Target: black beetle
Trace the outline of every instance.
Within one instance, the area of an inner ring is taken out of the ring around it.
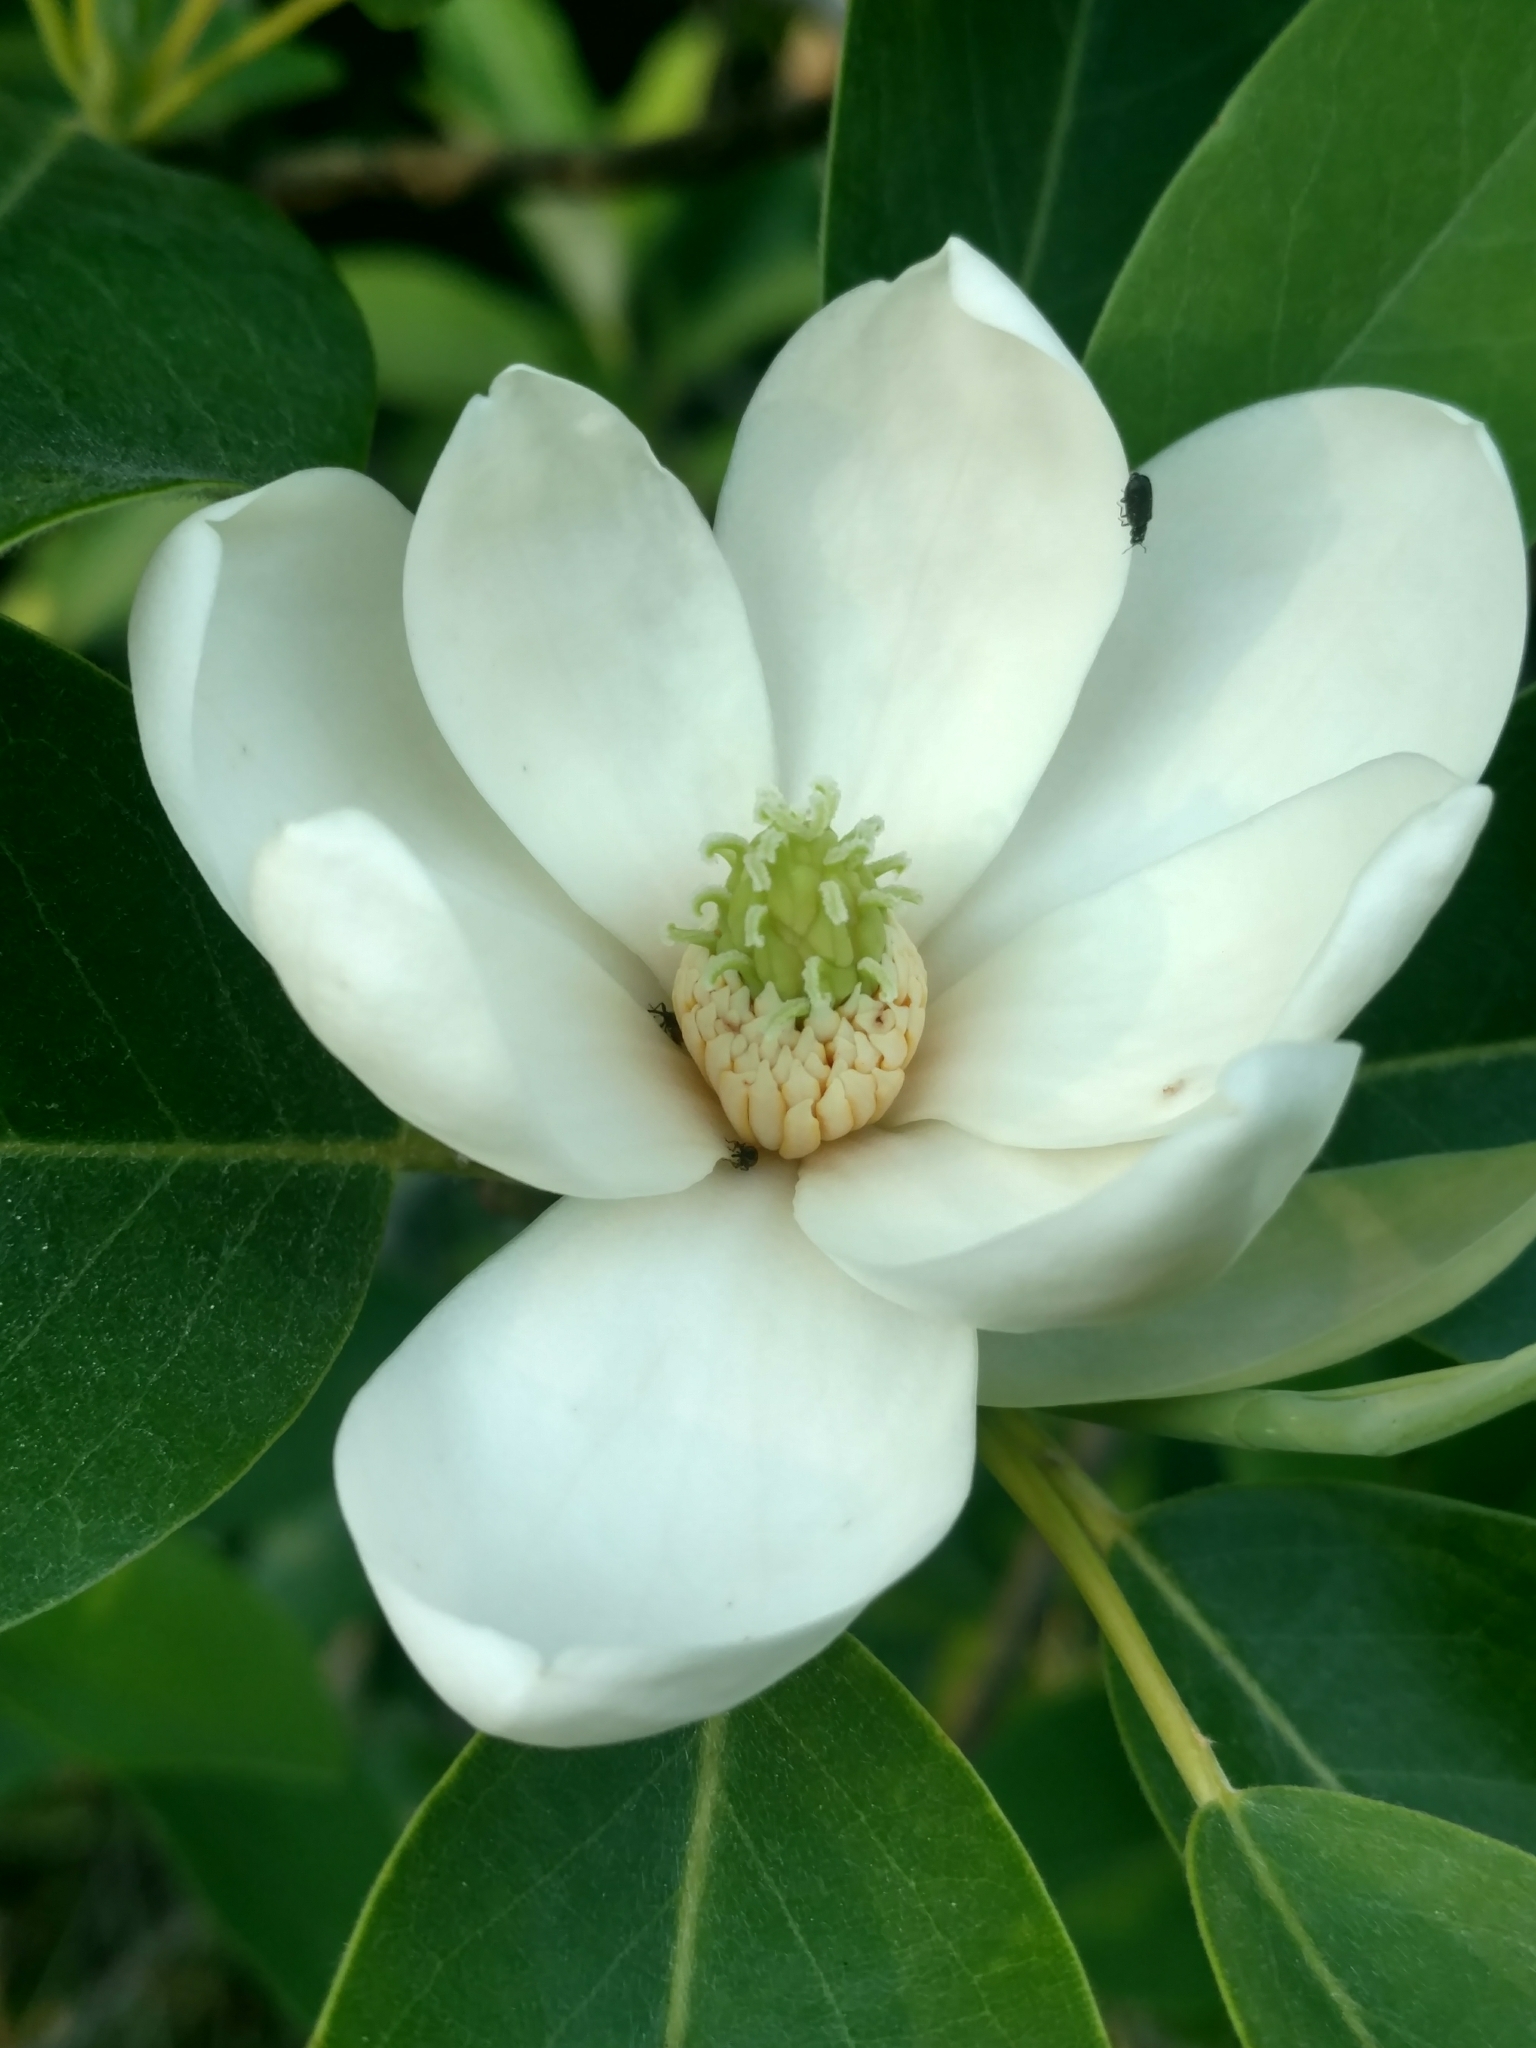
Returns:
[[[756,1165],[759,1155],[757,1147],[738,1141],[733,1141],[729,1146],[727,1155],[732,1166],[739,1171],[748,1171]]]
[[[648,1006],[648,1013],[673,1043],[680,1046],[684,1043],[682,1031],[675,1013],[669,1006],[661,1002],[656,1002]]]
[[[1153,486],[1150,478],[1142,472],[1134,472],[1129,476],[1121,501],[1121,524],[1130,530],[1132,547],[1145,544],[1145,538],[1153,513]]]

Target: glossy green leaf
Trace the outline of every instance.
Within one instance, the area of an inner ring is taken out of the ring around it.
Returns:
[[[477,1740],[416,1818],[369,1904],[316,2037],[316,2048],[432,2042],[541,2048],[648,2048],[820,2048],[966,2048],[1036,2042],[1055,2048],[1107,2048],[1078,1963],[1033,1869],[984,1789],[907,1694],[868,1655],[846,1639],[813,1665],[734,1714],[659,1738],[591,1751],[554,1753]]]
[[[1239,87],[1217,123],[1164,195],[1114,287],[1088,351],[1087,364],[1120,426],[1134,462],[1210,419],[1268,396],[1323,385],[1382,384],[1450,401],[1490,424],[1532,514],[1536,512],[1536,303],[1529,285],[1536,254],[1536,13],[1525,0],[1313,0]]]
[[[1203,1808],[1191,1832],[1188,1860],[1192,1892],[1217,1972],[1246,2048],[1527,2048],[1536,2014],[1536,1859],[1440,1820],[1339,1794],[1271,1787]]]
[[[827,297],[931,255],[952,232],[968,239],[1020,280],[1073,347],[1081,347],[1118,269],[1161,191],[1250,65],[1298,8],[1295,0],[1027,0],[972,0],[960,9],[943,0],[852,0],[829,161],[824,268]]]
[[[218,909],[178,845],[146,782],[126,690],[82,661],[0,621],[0,919],[8,984],[28,997],[0,1005],[0,1262],[6,1271],[0,1350],[0,1623],[18,1620],[90,1584],[188,1518],[240,1474],[301,1407],[349,1329],[377,1246],[398,1124],[310,1040],[263,964]]]
[[[1415,1157],[1307,1175],[1233,1266],[1213,1285],[1144,1315],[1102,1325],[1017,1336],[983,1333],[981,1399],[997,1405],[1069,1407],[1239,1387],[1305,1374],[1377,1347],[1451,1310],[1505,1271],[1536,1237],[1536,1144],[1498,1150]]]
[[[116,1771],[229,1772],[336,1778],[343,1766],[345,1748],[337,1712],[320,1684],[308,1646],[292,1623],[238,1572],[189,1536],[173,1538],[67,1602],[0,1634],[0,1711],[59,1747]]]
[[[240,190],[156,165],[97,141],[53,110],[0,99],[0,442],[6,454],[0,485],[0,545],[94,505],[165,491],[238,489],[313,464],[360,464],[366,452],[372,401],[372,371],[362,321],[323,258],[272,210]]]
[[[1461,1503],[1372,1485],[1249,1486],[1181,1496],[1145,1511],[1114,1552],[1115,1573],[1178,1689],[1234,1785],[1295,1784],[1349,1792],[1415,1808],[1536,1852],[1536,1522]],[[1190,1805],[1118,1669],[1110,1692],[1139,1773],[1170,1833],[1181,1835]]]
[[[147,1804],[181,1867],[296,2020],[308,2026],[318,2013],[364,1901],[394,1842],[395,1830],[378,1793],[356,1768],[332,1786],[178,1774],[139,1777],[135,1789]]]

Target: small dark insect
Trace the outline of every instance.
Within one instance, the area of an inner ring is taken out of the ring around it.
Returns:
[[[660,1001],[648,1006],[648,1013],[673,1043],[680,1046],[683,1044],[683,1035],[675,1013],[668,1005]]]
[[[1132,547],[1145,544],[1145,538],[1153,513],[1153,486],[1149,477],[1142,472],[1134,472],[1129,476],[1121,501],[1121,524],[1130,530]]]
[[[757,1148],[739,1141],[733,1141],[728,1148],[728,1155],[731,1165],[738,1171],[747,1172],[756,1165],[759,1155]]]

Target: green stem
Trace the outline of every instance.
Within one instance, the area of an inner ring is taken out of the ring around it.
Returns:
[[[1076,1586],[1121,1665],[1197,1806],[1228,1796],[1232,1790],[1207,1741],[1194,1722],[1108,1566],[1105,1554],[1124,1520],[1075,1463],[1031,1421],[1015,1411],[984,1410],[979,1429],[982,1459],[1042,1536]]]
[[[223,0],[182,0],[147,63],[145,74],[146,83],[152,92],[157,91],[178,73],[217,13]]]
[[[129,129],[129,140],[142,141],[161,128],[218,81],[288,39],[341,4],[344,0],[282,0],[282,4],[263,16],[198,65],[173,79],[149,99]]]
[[[79,58],[79,71],[76,94],[89,123],[97,132],[105,134],[109,132],[116,85],[116,65],[113,49],[101,32],[97,0],[74,0],[74,40]]]
[[[40,39],[54,71],[71,94],[78,100],[81,92],[80,66],[72,29],[59,0],[29,0],[29,7]]]

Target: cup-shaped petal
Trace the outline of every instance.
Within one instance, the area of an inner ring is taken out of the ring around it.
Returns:
[[[477,794],[436,729],[416,682],[403,631],[402,575],[411,519],[380,486],[350,471],[313,471],[192,515],[166,540],[142,583],[129,636],[136,709],[150,775],[175,826],[223,905],[265,952],[310,1028],[393,1108],[457,1149],[522,1179],[578,1193],[631,1194],[677,1188],[709,1172],[727,1137],[713,1104],[645,1010],[663,993],[644,966],[564,895]]]
[[[916,937],[954,901],[1002,845],[1055,746],[1124,587],[1127,556],[1118,510],[1127,472],[1118,436],[1088,381],[1016,286],[959,241],[890,284],[866,284],[816,314],[775,361],[746,412],[722,495],[716,530],[744,594],[768,684],[785,787],[798,791],[819,775],[838,781],[850,815],[882,814],[925,899],[911,920]]]
[[[689,1059],[567,933],[503,894],[481,894],[427,868],[405,843],[369,813],[345,810],[302,821],[276,834],[257,857],[251,894],[256,936],[296,1008],[325,1045],[398,1113],[458,1151],[536,1186],[598,1197],[637,1196],[689,1186],[708,1174],[725,1152],[729,1132]]]
[[[467,406],[425,490],[406,562],[406,618],[417,671],[440,727],[476,786],[571,896],[670,982],[677,956],[663,935],[707,879],[699,845],[711,832],[748,830],[756,791],[775,780],[766,695],[741,600],[708,526],[683,485],[661,468],[639,432],[601,397],[560,379],[519,366]]]
[[[936,1116],[1007,1146],[1102,1145],[1152,1136],[1204,1099],[1229,1061],[1266,1039],[1333,1036],[1402,959],[1459,874],[1487,812],[1487,792],[1460,787],[1448,770],[1419,756],[1396,756],[1366,764],[1040,918],[950,986],[930,1006],[924,1043],[892,1118],[901,1124]],[[1367,914],[1350,912],[1355,891],[1363,890]]]
[[[1157,1140],[1141,1144],[1049,1151],[1004,1148],[935,1121],[867,1135],[858,1146],[826,1147],[803,1167],[795,1210],[805,1232],[848,1273],[913,1310],[967,1317],[989,1330],[1032,1331],[1120,1316],[1212,1280],[1244,1250],[1319,1151],[1341,1107],[1358,1059],[1358,1047],[1336,1044],[1262,1046],[1230,1064],[1211,1099]]]
[[[982,1335],[981,1399],[995,1405],[1052,1406],[1135,1400],[1285,1381],[1362,1355],[1435,1321],[1484,1288],[1536,1239],[1536,1144],[1481,1151],[1416,1156],[1306,1174],[1240,1257],[1213,1284],[1113,1321],[1015,1334]]]
[[[1480,425],[1445,406],[1392,391],[1336,388],[1273,400],[1214,421],[1149,462],[1156,507],[1144,550],[1136,550],[1124,599],[1078,702],[1072,721],[1017,830],[945,932],[949,974],[960,973],[1031,919],[1380,755],[1423,754],[1470,781],[1485,767],[1517,684],[1527,609],[1525,551],[1517,504],[1496,450]]]
[[[1152,528],[1063,741],[1010,841],[955,913],[944,936],[947,975],[963,973],[1029,920],[1382,754],[1426,754],[1466,781],[1482,774],[1517,683],[1526,628],[1526,556],[1519,512],[1494,444],[1476,421],[1403,391],[1308,391],[1214,420],[1146,465],[1156,493]]]
[[[728,1708],[809,1657],[942,1536],[968,1491],[974,1435],[975,1334],[967,1325],[918,1317],[868,1292],[822,1257],[793,1222],[791,1170],[766,1161],[744,1176],[727,1168],[683,1195],[620,1204],[562,1203],[460,1285],[356,1396],[336,1446],[342,1509],[384,1610],[425,1677],[471,1723],[489,1732],[558,1747],[638,1736]]]

